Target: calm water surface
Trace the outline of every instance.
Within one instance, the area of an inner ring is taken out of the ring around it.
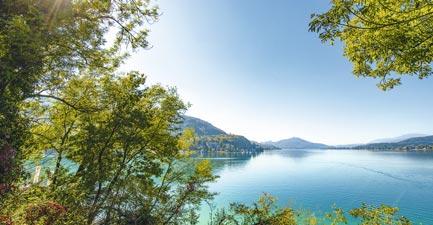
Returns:
[[[399,207],[401,214],[418,223],[433,225],[433,153],[414,153],[378,152],[347,150],[278,150],[269,151],[256,155],[224,155],[202,156],[211,159],[216,173],[220,176],[217,182],[210,185],[211,190],[219,193],[214,203],[218,207],[227,206],[231,202],[253,203],[264,191],[277,197],[279,205],[312,210],[319,214],[323,212],[329,212],[334,204],[345,209],[357,207],[363,202],[370,204],[378,204],[382,203]],[[202,214],[207,215],[209,211],[208,207],[204,207]],[[206,225],[207,216],[203,216],[202,223]]]

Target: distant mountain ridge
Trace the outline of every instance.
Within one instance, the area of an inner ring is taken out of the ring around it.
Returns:
[[[430,136],[426,134],[422,134],[410,133],[412,134],[407,134],[396,137],[389,138],[385,138],[373,140],[366,144],[384,143],[394,143],[406,140],[412,138],[421,137]]]
[[[292,137],[292,138],[280,140],[281,141],[271,142],[273,141],[268,142],[264,142],[263,144],[272,145],[282,149],[325,149],[329,147],[329,146],[324,144],[311,142],[308,141],[297,137]]]
[[[355,149],[379,150],[387,150],[408,151],[415,151],[419,150],[426,151],[433,151],[433,135],[429,135],[431,136],[417,137],[411,138],[403,140],[398,142],[390,143],[375,143],[357,146],[352,149]]]
[[[260,152],[264,150],[262,146],[256,143],[249,140],[243,136],[239,135],[229,134],[222,130],[216,127],[210,123],[201,119],[189,116],[184,116],[184,120],[180,127],[183,129],[190,128],[194,129],[196,135],[198,139],[197,143],[192,147],[193,150],[212,151],[239,152]]]
[[[312,142],[296,137],[289,138],[274,142],[270,141],[261,143],[257,143],[249,140],[243,136],[239,135],[230,134],[215,126],[208,122],[201,119],[189,116],[184,116],[184,120],[180,127],[182,129],[193,128],[198,138],[197,144],[192,147],[196,150],[213,151],[242,152],[260,152],[264,150],[289,149],[347,149],[384,150],[407,151],[433,151],[433,135],[417,134],[408,134],[392,138],[386,138],[374,140],[366,144],[339,145],[333,146],[329,146],[325,144]]]

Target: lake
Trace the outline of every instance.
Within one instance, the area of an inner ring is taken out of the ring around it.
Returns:
[[[231,202],[251,203],[257,200],[264,192],[269,193],[278,199],[278,205],[289,206],[299,209],[307,209],[319,214],[325,212],[329,212],[334,204],[346,210],[360,206],[362,202],[378,205],[382,203],[395,206],[400,208],[400,214],[407,217],[417,224],[433,224],[433,153],[378,152],[350,150],[276,150],[268,151],[256,155],[240,154],[226,154],[202,155],[201,157],[210,159],[214,166],[215,173],[221,177],[216,182],[209,185],[210,190],[219,193],[214,202],[217,207],[227,206]],[[201,223],[206,224],[209,207],[203,207]]]

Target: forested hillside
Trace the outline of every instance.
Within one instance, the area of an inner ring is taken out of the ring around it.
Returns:
[[[182,129],[191,128],[194,130],[197,137],[196,143],[192,147],[193,150],[208,151],[214,151],[237,152],[260,152],[264,150],[262,146],[249,140],[243,136],[231,134],[228,134],[222,130],[214,126],[210,123],[205,121],[198,118],[188,116],[184,116],[184,121],[182,125],[181,124]]]

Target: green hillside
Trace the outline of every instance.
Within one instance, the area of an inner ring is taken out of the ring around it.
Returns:
[[[197,136],[220,135],[226,135],[227,133],[220,129],[214,126],[210,123],[206,121],[202,120],[198,118],[188,116],[184,116],[183,119],[184,119],[182,125],[181,123],[181,127],[182,129],[189,128],[193,128]]]
[[[180,128],[184,129],[189,128],[193,128],[198,139],[196,143],[192,148],[194,150],[212,152],[210,151],[233,152],[260,152],[264,150],[262,146],[249,140],[243,136],[239,135],[229,134],[207,122],[198,118],[188,116],[184,116],[184,121]]]

